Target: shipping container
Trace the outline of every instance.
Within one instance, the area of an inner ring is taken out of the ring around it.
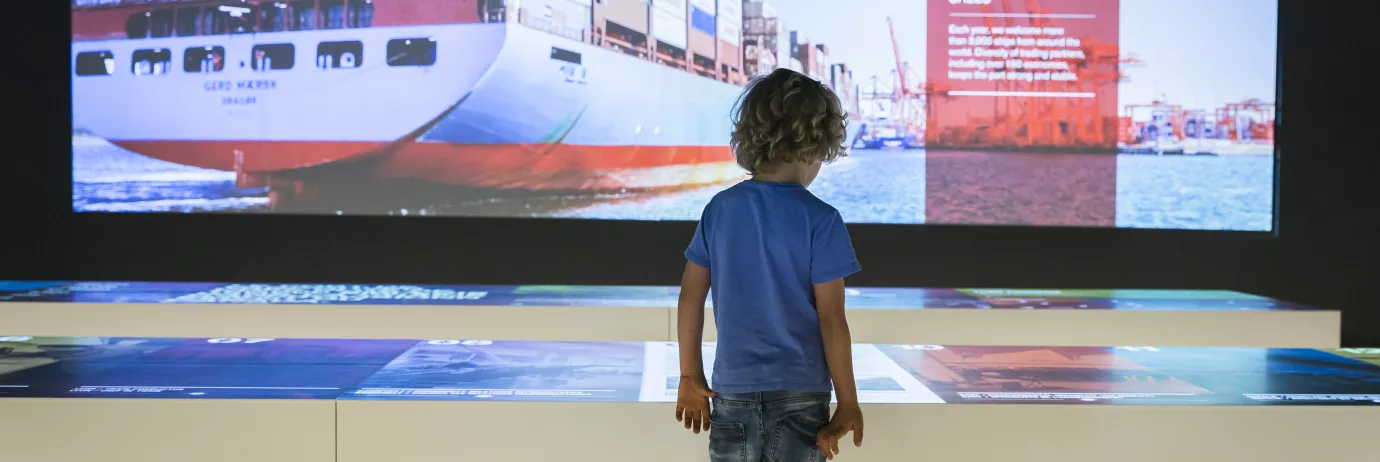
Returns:
[[[687,8],[687,0],[652,0],[652,5],[656,8],[661,9],[672,16],[684,18],[688,15]]]
[[[660,8],[652,8],[652,35],[659,41],[683,50],[687,44],[688,37],[686,20],[685,16],[676,16],[673,12]]]
[[[754,18],[767,17],[774,18],[778,16],[775,10],[772,6],[770,2],[763,0],[748,0],[743,2],[743,17],[748,18]]]
[[[719,80],[735,84],[742,84],[746,82],[743,64],[744,60],[742,44],[742,0],[717,0],[717,25],[718,59],[720,70]]]
[[[688,24],[688,52],[690,56],[691,71],[706,78],[719,79],[719,74],[717,62],[718,48],[717,40],[714,35],[716,31],[716,8],[714,0],[690,0]]]
[[[654,60],[659,63],[673,68],[690,71],[689,58],[687,54],[689,36],[686,4],[686,0],[654,0],[651,9],[651,35],[654,39]]]
[[[819,78],[813,66],[817,63],[815,56],[817,50],[810,44],[809,40],[802,31],[790,31],[791,45],[789,51],[791,58],[790,65],[790,69],[800,72],[812,77]]]
[[[717,17],[717,8],[715,0],[690,0],[690,6],[689,15],[691,28],[710,36],[716,35],[717,31],[716,21]]]
[[[857,85],[853,79],[853,72],[847,64],[841,63],[831,65],[830,78],[828,83],[840,99],[846,113],[852,118],[856,119],[860,117],[860,104]]]
[[[651,57],[651,46],[649,41],[650,23],[650,5],[644,0],[600,0],[593,5],[594,36],[593,41],[595,45],[645,59]]]
[[[812,65],[812,75],[816,78],[822,80],[827,80],[829,71],[832,66],[828,47],[824,44],[814,44],[815,47]]]
[[[778,19],[777,24],[777,28],[775,40],[775,54],[777,57],[777,67],[782,68],[789,68],[798,70],[798,64],[791,66],[795,61],[791,56],[790,28],[788,23],[783,19]]]
[[[574,40],[588,41],[592,34],[592,6],[593,0],[546,0],[542,1],[524,1],[518,4],[518,22],[532,28]]]

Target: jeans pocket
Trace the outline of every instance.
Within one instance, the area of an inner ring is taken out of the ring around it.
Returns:
[[[815,404],[806,409],[801,410],[800,412],[794,413],[790,416],[807,426],[814,426],[821,429],[830,419],[830,412],[828,400],[820,404]]]
[[[767,450],[775,460],[808,462],[824,460],[824,453],[815,445],[819,430],[827,423],[829,410],[828,398],[816,402],[802,403],[793,403],[789,408],[785,409],[771,432],[770,446]]]
[[[710,446],[710,462],[747,462],[747,445],[745,424],[741,423],[711,421],[709,438]]]

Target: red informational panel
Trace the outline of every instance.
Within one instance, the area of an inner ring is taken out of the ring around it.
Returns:
[[[930,0],[927,16],[926,115],[926,223],[1003,224],[1096,227],[1116,225],[1116,153],[1119,122],[1117,111],[1121,59],[1119,48],[1119,2],[1104,0]]]
[[[1064,151],[1111,151],[1116,147],[1117,113],[1119,2],[1102,0],[931,0],[928,13],[927,81],[932,84],[927,119],[927,147],[992,148],[1005,150]]]

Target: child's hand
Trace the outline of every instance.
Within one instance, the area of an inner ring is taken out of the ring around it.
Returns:
[[[860,447],[863,440],[863,416],[858,404],[846,405],[840,404],[833,417],[819,432],[817,438],[817,446],[831,461],[839,452],[838,441],[849,432],[853,432],[853,438],[855,446]]]
[[[677,405],[675,414],[677,421],[683,422],[686,429],[690,429],[697,434],[702,430],[709,431],[710,415],[709,399],[715,397],[716,393],[710,390],[706,380],[703,376],[697,377],[691,377],[681,376],[679,384]]]

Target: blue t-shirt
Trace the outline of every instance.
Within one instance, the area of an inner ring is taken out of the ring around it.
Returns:
[[[774,391],[830,392],[832,388],[815,305],[813,285],[842,278],[861,270],[839,212],[798,184],[747,181],[738,184],[716,195],[707,206],[695,234],[685,254],[689,261],[710,269],[713,306],[718,332],[718,341],[712,376],[713,390],[723,393],[744,393]]]

